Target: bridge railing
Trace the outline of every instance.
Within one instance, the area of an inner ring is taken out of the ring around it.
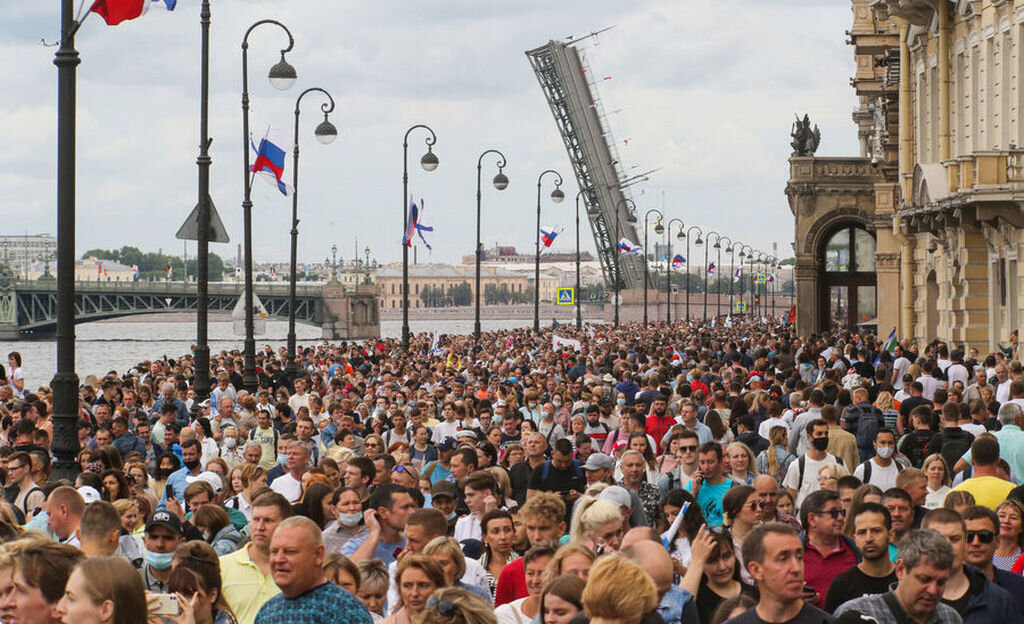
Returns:
[[[193,292],[196,288],[195,282],[167,281],[145,281],[129,282],[78,280],[75,284],[76,291],[99,291],[132,294],[172,293]],[[286,296],[289,292],[289,283],[275,283],[257,282],[254,286],[255,292],[261,295]],[[21,291],[51,292],[56,290],[55,280],[48,282],[16,280],[15,289]],[[243,295],[245,286],[241,283],[209,283],[209,294],[214,295],[236,294]],[[296,288],[297,296],[320,295],[323,285],[319,283],[309,284],[297,283]]]

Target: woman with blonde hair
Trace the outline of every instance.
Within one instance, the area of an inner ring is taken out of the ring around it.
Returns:
[[[822,465],[818,472],[819,489],[825,490],[829,490],[838,492],[838,482],[839,478],[850,474],[844,467],[837,464]]]
[[[489,592],[484,588],[464,583],[461,580],[467,569],[465,558],[460,544],[454,538],[446,536],[438,536],[429,541],[421,553],[428,556],[440,565],[449,586],[465,590],[475,594],[490,603],[493,599]]]
[[[619,508],[615,503],[587,496],[583,496],[578,502],[572,516],[570,532],[570,539],[583,543],[599,554],[620,549],[623,535],[623,517]]]
[[[512,489],[508,471],[499,466],[490,466],[484,469],[494,477],[499,487],[504,498],[504,508],[511,510],[518,506],[518,502],[510,497]]]
[[[558,577],[565,575],[571,575],[586,581],[589,576],[589,571],[598,556],[589,548],[580,542],[570,542],[559,548],[552,558],[544,572],[542,582],[545,587]]]
[[[623,557],[602,557],[593,567],[582,595],[582,603],[585,612],[593,624],[638,624],[658,606],[657,590],[652,579],[636,564]]]
[[[891,393],[887,391],[880,391],[874,405],[882,412],[884,424],[884,428],[897,432],[897,436],[902,435],[903,431],[897,429],[899,422],[899,412],[894,406],[894,399]]]
[[[385,624],[409,624],[422,613],[430,596],[437,590],[448,586],[440,565],[428,556],[413,554],[405,557],[399,561],[397,567],[396,578],[399,594],[399,610],[380,621]]]
[[[788,436],[786,428],[781,425],[771,426],[769,433],[769,441],[771,446],[757,456],[756,465],[759,472],[774,477],[780,486],[788,470],[789,465],[798,458],[788,451]]]
[[[933,509],[941,507],[946,495],[951,491],[951,479],[949,467],[944,457],[938,452],[927,457],[922,464],[922,468],[927,478],[927,492],[925,503],[926,509]]]
[[[733,442],[725,449],[729,457],[730,473],[728,476],[735,483],[752,485],[754,480],[758,475],[756,465],[756,460],[752,451],[747,445],[742,442]]]
[[[428,600],[425,608],[418,618],[417,624],[497,624],[497,619],[493,609],[488,603],[478,596],[459,588],[444,588],[436,591]]]
[[[68,579],[64,594],[57,605],[57,612],[64,622],[79,624],[136,624],[147,620],[147,607],[145,590],[141,577],[132,565],[120,557],[85,558],[75,566]]]

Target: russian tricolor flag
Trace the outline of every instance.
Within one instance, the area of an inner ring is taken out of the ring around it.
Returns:
[[[619,255],[639,255],[643,254],[643,249],[637,245],[635,245],[627,238],[623,236],[618,243]]]
[[[551,227],[541,227],[540,230],[542,244],[546,247],[551,247],[556,238],[560,233],[561,230]]]
[[[99,14],[108,25],[117,25],[124,21],[138,18],[146,12],[152,2],[162,2],[168,10],[174,10],[177,0],[95,0],[90,7],[90,11]]]
[[[714,262],[710,262],[707,268],[707,274],[713,276],[715,273],[715,268],[716,270],[715,264]]]
[[[403,246],[412,247],[414,237],[418,235],[427,249],[432,249],[423,236],[423,232],[433,232],[433,227],[424,225],[420,223],[423,209],[422,207],[423,199],[419,207],[414,200],[410,199],[410,205],[408,217],[407,228],[403,236]]]
[[[276,185],[283,195],[289,195],[293,189],[283,181],[286,152],[291,145],[286,132],[269,127],[267,133],[257,146],[250,136],[250,143],[255,158],[250,170],[255,174],[260,174],[269,182]]]
[[[672,269],[676,269],[686,263],[685,258],[680,254],[676,254],[672,260]]]

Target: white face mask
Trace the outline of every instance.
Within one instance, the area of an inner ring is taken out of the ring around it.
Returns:
[[[885,446],[879,447],[876,450],[878,456],[884,459],[888,459],[892,457],[894,453],[895,449],[894,447]]]

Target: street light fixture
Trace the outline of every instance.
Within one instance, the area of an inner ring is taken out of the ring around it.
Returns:
[[[709,274],[708,255],[709,248],[721,249],[720,241],[721,235],[713,230],[706,233],[706,237],[709,245],[705,246],[704,288],[703,305],[703,320],[707,323],[707,303],[709,294],[708,281]],[[719,252],[717,261],[716,270],[720,270],[720,250]],[[716,237],[714,245],[710,245],[712,235]]]
[[[297,98],[294,111],[295,121],[294,129],[293,168],[292,212],[290,262],[289,301],[287,344],[287,355],[288,359],[285,370],[289,383],[293,383],[297,373],[296,359],[296,337],[295,333],[296,315],[297,248],[298,226],[299,222],[297,204],[298,196],[299,136],[300,105],[305,95],[317,91],[327,97],[328,101],[321,104],[321,109],[324,115],[323,121],[318,124],[314,131],[314,135],[320,144],[329,144],[337,138],[338,131],[328,118],[329,113],[334,111],[335,104],[333,98],[326,90],[318,87],[311,87],[302,92]]]
[[[564,199],[564,192],[561,191],[560,187],[563,182],[561,175],[555,170],[548,169],[539,174],[537,182],[537,199],[536,210],[537,214],[535,260],[535,279],[534,286],[535,294],[534,317],[534,332],[539,334],[540,330],[539,312],[540,284],[539,268],[540,264],[540,228],[541,206],[541,193],[542,181],[545,175],[550,173],[556,177],[555,188],[550,194],[550,198],[553,203],[561,203]]]
[[[697,231],[697,240],[693,243],[698,248],[704,244],[701,236],[703,232],[701,228],[695,225],[689,227],[683,236],[686,240],[686,277],[685,281],[686,293],[686,319],[688,323],[690,319],[690,280],[691,272],[689,268],[690,254],[690,248],[691,232]]]
[[[733,287],[735,280],[734,255],[734,243],[730,237],[723,236],[720,241],[726,241],[725,253],[731,254],[730,269],[728,278],[730,295],[729,302],[729,306],[726,313],[731,315],[733,303]]]
[[[428,172],[432,172],[438,167],[439,161],[436,155],[432,151],[432,147],[436,142],[436,135],[431,128],[423,124],[416,124],[409,128],[404,135],[403,148],[403,232],[408,232],[409,204],[410,200],[408,192],[408,139],[413,130],[423,129],[430,133],[425,140],[427,151],[420,159],[421,167]],[[402,332],[402,349],[408,351],[410,342],[409,315],[408,251],[412,241],[410,236],[407,244],[403,243],[402,306],[403,315]]]
[[[475,277],[475,312],[474,335],[474,349],[478,346],[481,334],[480,311],[481,289],[481,266],[482,256],[481,233],[481,203],[482,193],[481,189],[482,163],[483,158],[489,154],[494,154],[500,158],[498,165],[498,171],[492,182],[495,188],[500,191],[508,187],[509,181],[503,170],[507,163],[505,156],[499,150],[489,149],[480,154],[478,159],[477,174],[476,205],[477,209],[476,232]]]
[[[242,44],[242,94],[244,171],[243,223],[244,227],[245,325],[243,387],[253,395],[257,391],[258,383],[255,367],[254,315],[252,228],[252,212],[251,189],[253,177],[250,164],[249,104],[248,79],[248,39],[253,30],[262,25],[271,24],[281,28],[288,35],[288,46],[281,50],[281,60],[271,68],[268,77],[271,84],[275,89],[284,90],[290,87],[294,83],[297,76],[294,67],[287,63],[285,56],[294,47],[294,39],[287,27],[277,20],[265,19],[256,22],[249,27],[245,33]]]
[[[664,218],[662,212],[656,209],[651,209],[645,213],[644,224],[644,280],[643,321],[645,328],[648,323],[648,293],[649,271],[647,256],[649,251],[648,244],[648,217],[652,214],[656,214],[658,218],[655,229],[656,233],[660,235],[663,230],[661,222]]]
[[[685,238],[683,230],[685,226],[684,222],[677,218],[672,218],[667,225],[667,252],[668,250],[666,269],[666,298],[667,304],[666,321],[669,326],[672,322],[671,301],[671,287],[672,246],[671,228],[673,224],[678,224],[677,239],[681,240]],[[688,269],[688,257],[683,260]]]
[[[633,218],[630,221],[635,222],[636,207],[634,201],[628,198],[624,198],[616,204],[615,219],[616,233],[615,244],[616,248],[615,279],[614,327],[619,328],[620,318],[619,311],[620,307],[621,291],[621,261],[622,251],[618,246],[622,238],[621,233],[621,226],[620,207],[625,206],[627,210],[627,219]]]

